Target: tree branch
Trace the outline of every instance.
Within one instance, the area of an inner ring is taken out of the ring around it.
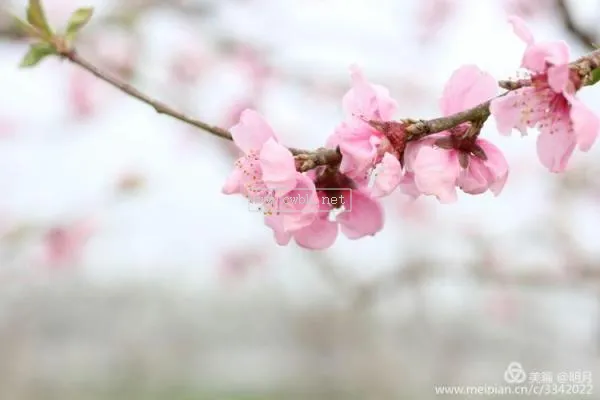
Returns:
[[[231,132],[219,127],[214,126],[188,116],[180,112],[157,100],[151,98],[141,92],[131,85],[108,73],[100,70],[92,64],[84,59],[74,50],[61,51],[61,55],[72,62],[88,71],[97,77],[123,92],[149,105],[155,109],[158,114],[165,114],[183,122],[201,129],[223,139],[232,140]]]
[[[184,114],[157,100],[153,99],[129,84],[110,74],[101,70],[81,57],[75,50],[70,48],[59,40],[54,44],[60,56],[72,62],[123,92],[154,108],[157,113],[167,115],[226,140],[232,140],[232,135],[228,130],[209,124]],[[466,122],[478,122],[485,121],[490,115],[489,107],[493,98],[470,109],[447,116],[428,120],[405,120],[404,127],[409,136],[409,140],[415,140],[428,135],[448,130]],[[319,148],[313,151],[293,148],[289,148],[298,162],[298,170],[302,172],[324,165],[337,166],[341,162],[342,154],[338,149]],[[576,71],[585,83],[592,71],[600,66],[600,50],[596,50],[570,64],[572,69]],[[531,84],[527,79],[516,82],[504,81],[499,82],[500,86],[513,90]]]

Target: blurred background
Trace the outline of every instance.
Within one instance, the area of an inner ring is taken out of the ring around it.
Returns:
[[[386,227],[379,235],[354,242],[341,237],[328,252],[307,252],[294,245],[278,247],[260,215],[251,212],[243,199],[219,193],[238,153],[231,144],[161,115],[67,63],[51,59],[28,71],[16,68],[28,46],[8,17],[7,9],[23,16],[26,1],[0,0],[0,400],[59,399],[435,399],[434,385],[502,385],[508,363],[520,362],[527,371],[588,371],[600,380],[600,144],[587,154],[576,153],[566,174],[552,175],[537,160],[534,136],[500,137],[491,119],[481,134],[504,150],[512,170],[502,195],[461,196],[457,205],[442,205],[427,197],[411,203],[400,195],[386,198]],[[599,40],[600,2],[593,0],[194,0],[43,0],[53,26],[62,26],[75,8],[94,5],[96,14],[77,42],[81,55],[188,114],[227,128],[236,123],[241,111],[249,106],[264,114],[289,147],[319,148],[343,116],[340,97],[350,88],[348,66],[357,62],[371,81],[388,86],[401,107],[398,118],[425,118],[439,116],[438,100],[445,81],[462,64],[476,64],[499,79],[515,77],[524,47],[505,20],[512,13],[526,19],[538,40],[565,39],[571,46],[573,59],[592,49],[591,43]],[[594,110],[600,110],[600,87],[584,89],[580,95]],[[554,398],[599,398],[595,395],[562,395]]]

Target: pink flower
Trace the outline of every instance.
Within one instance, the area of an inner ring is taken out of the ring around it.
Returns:
[[[372,120],[379,121],[390,121],[397,109],[397,102],[389,96],[389,90],[382,86],[369,83],[361,71],[357,66],[351,66],[351,75],[353,86],[345,95],[342,102],[344,110],[350,116],[336,130],[327,143],[327,147],[339,147],[343,156],[339,171],[360,183],[367,182],[369,172],[383,155],[383,151],[379,156],[378,149],[385,140],[384,136],[366,121]]]
[[[423,0],[419,2],[418,16],[417,14],[420,41],[426,42],[430,40],[438,34],[449,19],[457,10],[457,2],[454,0]]]
[[[297,171],[294,158],[291,152],[280,144],[274,132],[264,119],[257,112],[250,110],[245,110],[241,115],[240,122],[231,129],[234,143],[245,154],[236,161],[234,170],[227,179],[222,191],[226,194],[242,194],[254,204],[260,204],[266,215],[282,212],[281,220],[285,229],[297,229],[311,223],[317,211],[314,200],[300,204],[285,204],[281,199],[303,197],[316,198],[315,186],[311,178]]]
[[[491,143],[483,139],[457,140],[451,134],[443,133],[415,142],[409,143],[406,150],[406,167],[408,172],[413,174],[414,187],[422,194],[435,196],[441,203],[454,203],[457,199],[456,187],[469,194],[481,194],[489,189],[496,196],[500,194],[506,182],[509,170],[507,162],[498,148]],[[406,186],[410,195],[413,188],[406,179]]]
[[[540,161],[550,172],[561,172],[565,170],[569,160],[576,147],[581,151],[588,151],[594,143],[600,129],[600,120],[591,110],[574,96],[581,85],[580,77],[569,69],[569,49],[565,41],[547,42],[535,42],[533,35],[522,20],[516,16],[510,19],[516,34],[527,44],[521,65],[530,72],[531,85],[518,89],[492,101],[490,111],[495,117],[499,133],[507,135],[515,128],[525,135],[527,128],[537,127],[540,133],[537,139],[537,150]]]
[[[342,196],[346,197],[345,204],[348,208],[339,214],[334,222],[330,220],[330,214],[334,208],[332,199],[328,195],[340,199],[339,194],[332,194],[325,191],[318,191],[319,212],[310,225],[291,231],[285,229],[284,222],[281,215],[265,216],[265,223],[273,229],[276,241],[281,245],[288,245],[292,237],[299,246],[307,249],[318,250],[329,248],[334,244],[340,229],[347,238],[354,240],[374,235],[383,228],[383,209],[379,202],[362,189],[349,190],[343,192]]]
[[[488,141],[472,136],[465,136],[470,124],[462,124],[450,130],[407,144],[404,156],[406,174],[402,181],[402,188],[414,197],[416,188],[420,194],[436,196],[441,203],[451,203],[457,200],[456,187],[469,194],[481,194],[489,189],[496,195],[500,194],[508,175],[508,166],[500,150]],[[494,78],[473,65],[466,65],[455,71],[446,85],[440,103],[440,108],[445,116],[466,110],[494,96],[497,90]]]
[[[49,266],[55,268],[61,268],[71,266],[80,261],[85,245],[94,232],[96,223],[92,219],[88,220],[77,221],[69,225],[53,227],[44,236],[44,241],[45,259]]]
[[[249,247],[227,249],[227,252],[223,253],[219,262],[217,271],[219,275],[225,282],[230,283],[233,281],[240,281],[247,277],[252,271],[262,267],[267,259],[266,253],[262,249],[258,249],[259,246],[247,246]]]

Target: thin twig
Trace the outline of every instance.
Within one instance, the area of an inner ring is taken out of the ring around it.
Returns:
[[[151,98],[138,90],[134,87],[118,78],[100,70],[92,64],[84,59],[74,50],[62,52],[62,56],[66,58],[75,64],[83,68],[102,80],[110,84],[125,93],[149,105],[155,109],[157,113],[168,115],[190,125],[197,127],[218,137],[228,140],[232,140],[232,136],[230,132],[220,127],[214,126],[188,116],[180,112],[157,100]]]

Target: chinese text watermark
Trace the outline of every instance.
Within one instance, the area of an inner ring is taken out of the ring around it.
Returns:
[[[493,385],[449,386],[434,386],[435,395],[453,395],[464,396],[469,395],[492,396],[506,395],[529,396],[548,396],[565,395],[588,396],[593,395],[593,384],[591,371],[577,370],[553,372],[549,371],[531,371],[527,372],[519,362],[511,362],[504,372],[503,376],[505,384]]]

